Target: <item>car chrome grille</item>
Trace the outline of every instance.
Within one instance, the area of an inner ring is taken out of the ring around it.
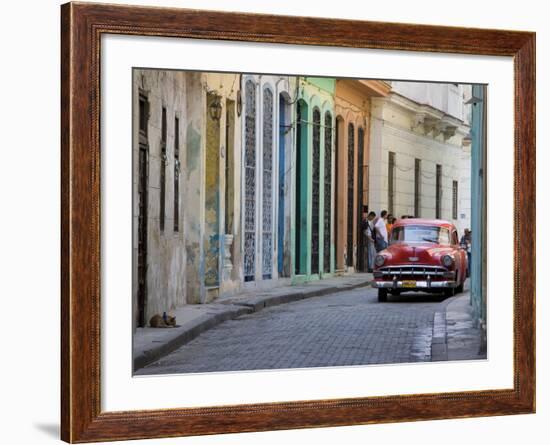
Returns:
[[[441,279],[450,272],[443,267],[436,266],[414,265],[407,265],[405,266],[388,266],[379,268],[374,274],[376,278],[382,278],[391,279],[395,277],[398,279],[418,279],[422,277],[433,279]]]

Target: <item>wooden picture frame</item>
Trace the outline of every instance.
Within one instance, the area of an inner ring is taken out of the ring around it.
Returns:
[[[61,328],[62,332],[61,385],[61,437],[69,443],[241,432],[435,419],[534,413],[535,406],[535,34],[528,32],[460,28],[329,19],[97,4],[68,3],[61,6],[61,149],[61,234]],[[100,401],[100,198],[100,39],[103,34],[141,35],[344,47],[505,56],[513,56],[515,80],[514,282],[514,389],[322,400],[125,412],[102,412]],[[520,230],[519,221],[530,221],[530,230]]]

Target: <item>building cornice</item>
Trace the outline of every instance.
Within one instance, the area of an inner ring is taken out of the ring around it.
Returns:
[[[435,138],[442,135],[445,142],[457,134],[464,139],[470,132],[470,126],[463,121],[429,105],[419,103],[400,94],[393,92],[386,97],[378,99],[373,99],[379,104],[386,105],[407,112],[411,118],[410,130],[422,133],[426,136],[431,136]]]

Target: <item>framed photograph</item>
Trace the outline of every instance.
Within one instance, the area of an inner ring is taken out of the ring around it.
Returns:
[[[530,413],[535,412],[535,33],[525,32],[68,2],[61,7],[62,113],[62,277],[62,439],[71,443]]]

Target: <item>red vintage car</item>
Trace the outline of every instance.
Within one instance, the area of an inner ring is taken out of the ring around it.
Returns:
[[[403,219],[396,222],[393,226],[388,236],[389,244],[387,248],[379,252],[375,258],[374,265],[372,286],[378,289],[378,301],[383,302],[387,301],[388,292],[395,296],[407,291],[438,292],[450,296],[462,292],[467,275],[467,256],[465,250],[460,246],[457,230],[453,224],[443,220],[411,219]]]

